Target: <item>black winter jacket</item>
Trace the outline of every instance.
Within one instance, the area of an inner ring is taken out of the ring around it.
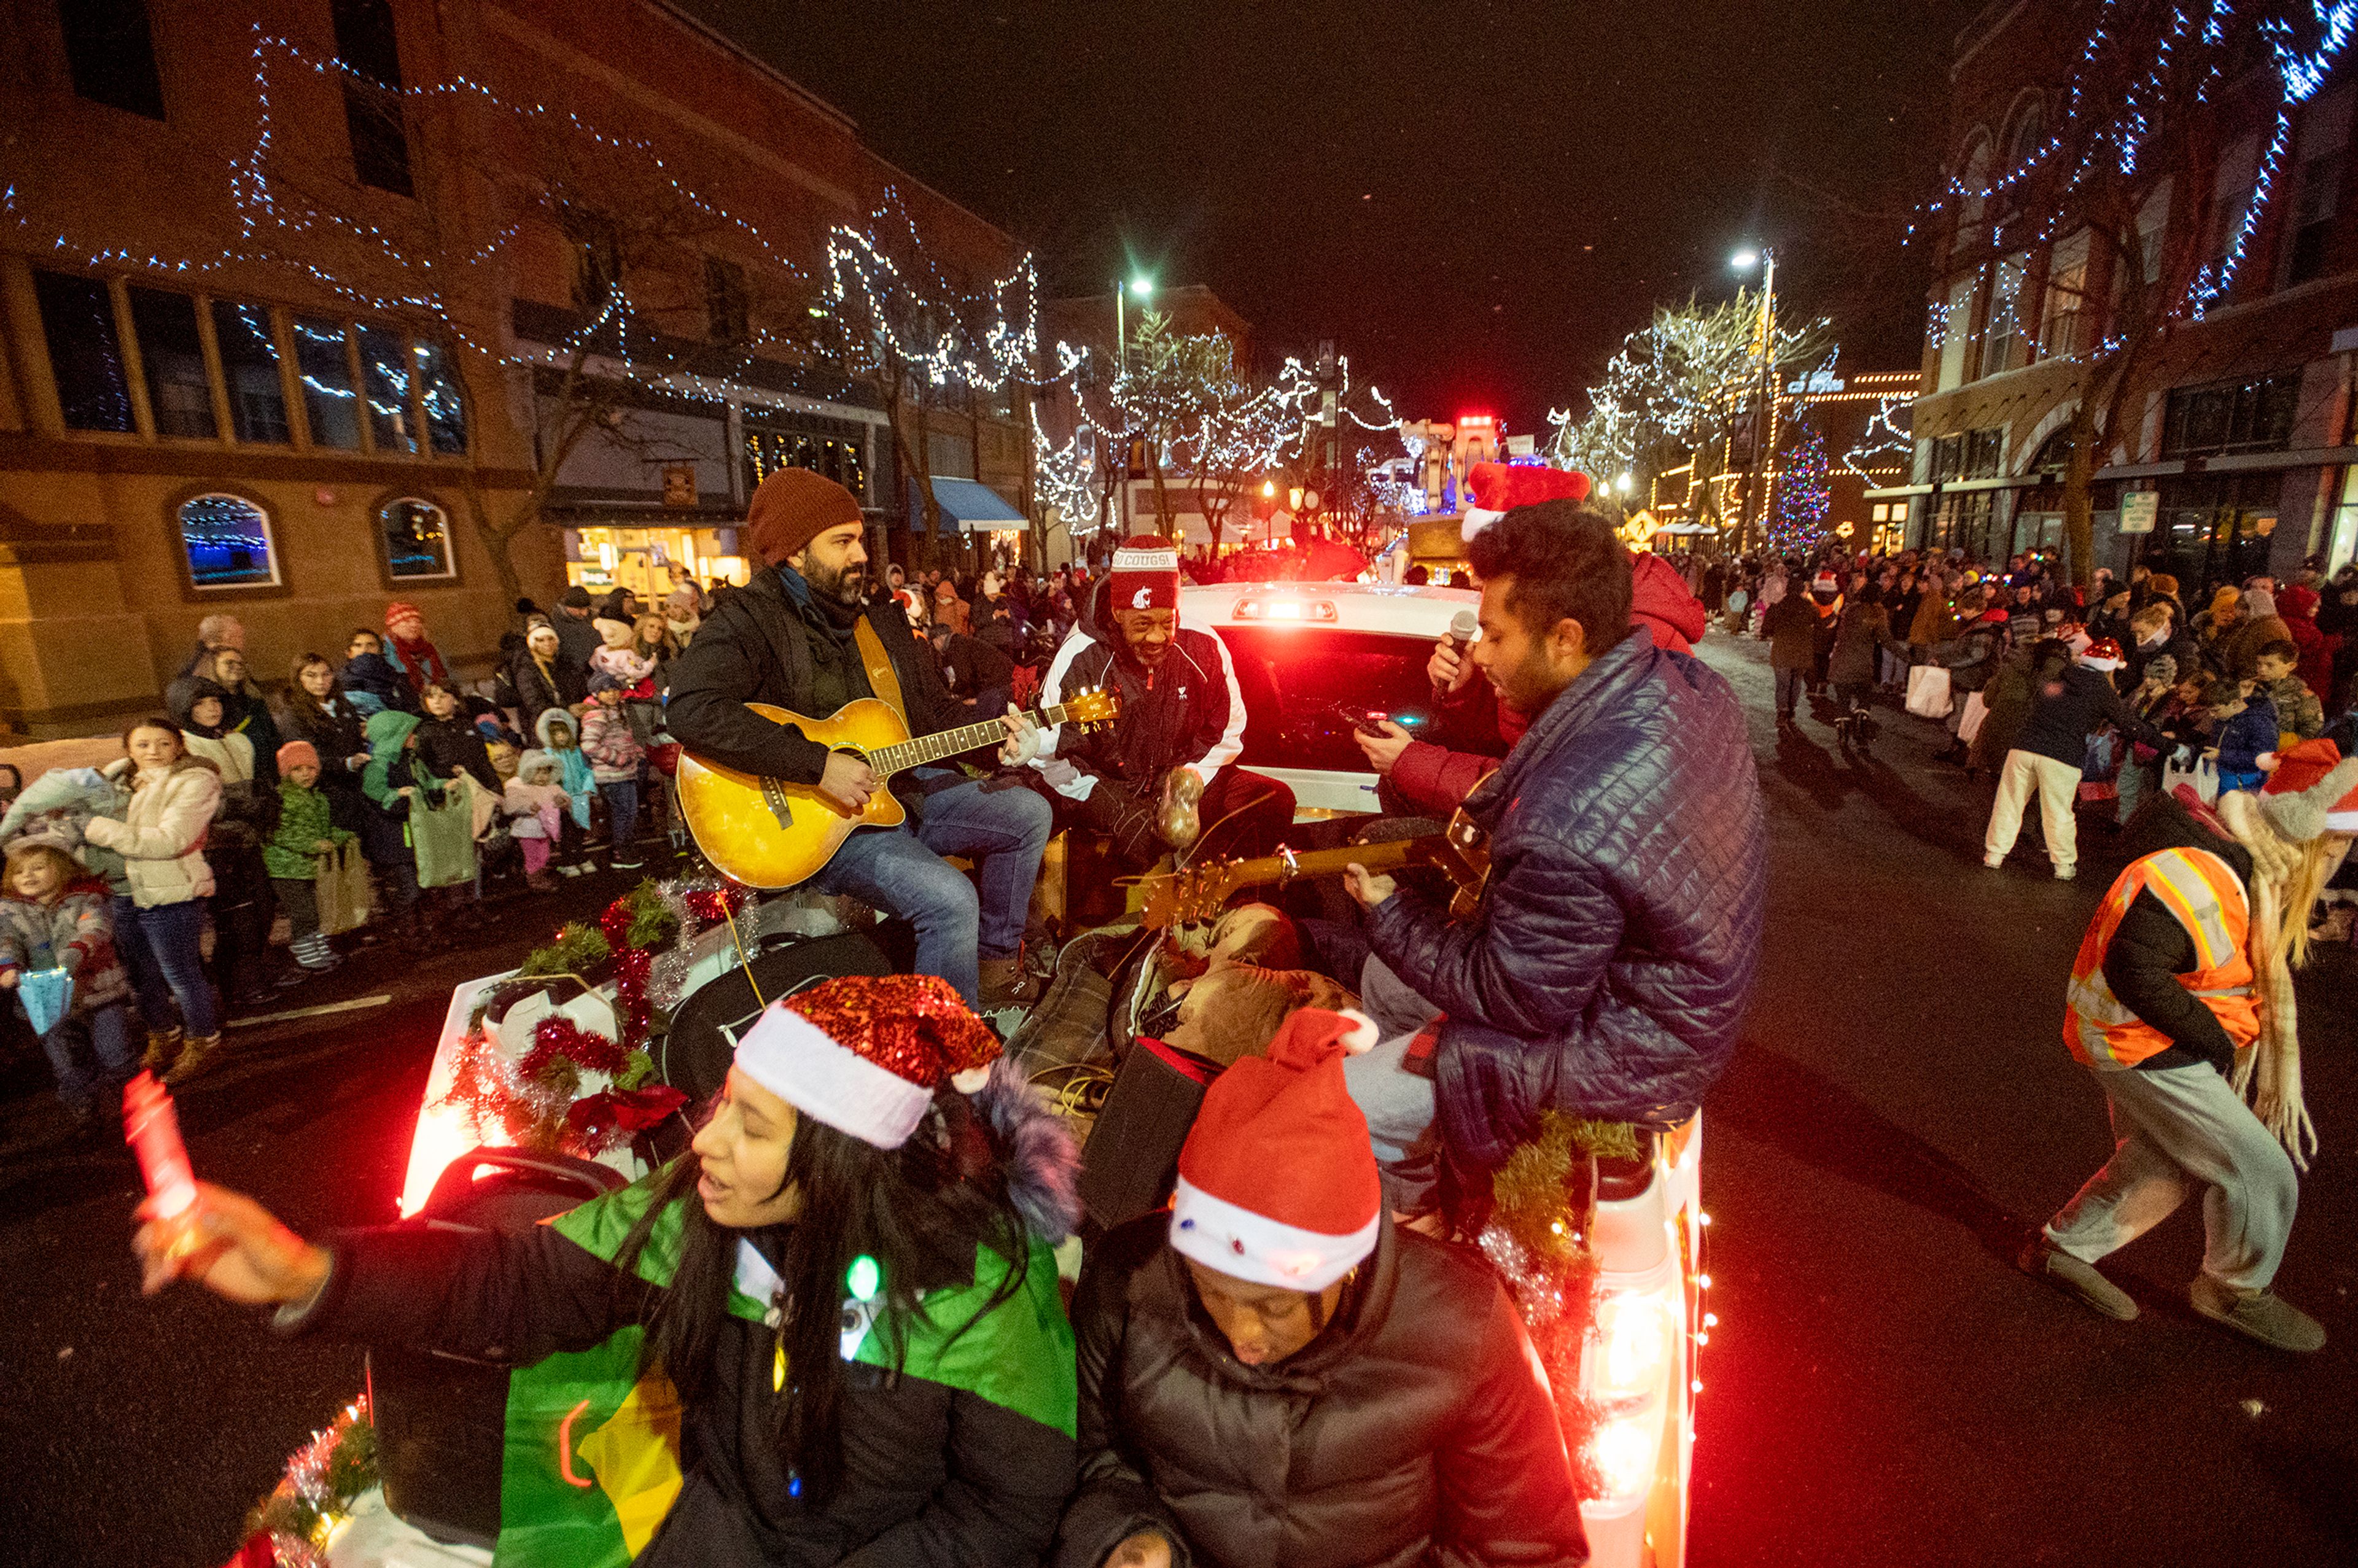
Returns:
[[[1471,920],[1454,924],[1405,889],[1368,912],[1372,948],[1406,985],[1445,1014],[1437,1060],[1438,1118],[1454,1157],[1489,1169],[1535,1131],[1543,1108],[1668,1129],[1693,1115],[1733,1048],[1757,970],[1765,905],[1764,809],[1742,712],[1726,680],[1692,657],[1661,650],[1639,634],[1608,647],[1561,694],[1465,804],[1490,837],[1491,878]]]
[[[824,773],[828,750],[792,726],[775,724],[746,708],[749,703],[769,704],[819,719],[845,702],[872,695],[850,633],[838,634],[824,622],[825,611],[797,602],[775,567],[721,601],[702,623],[690,646],[672,663],[665,719],[671,737],[699,759],[750,773],[801,784],[817,784]],[[897,602],[887,597],[870,600],[862,611],[895,669],[912,735],[934,734],[965,721],[952,703],[931,656],[917,647]],[[894,793],[914,806],[920,793],[909,773],[893,780]]]
[[[417,727],[418,752],[434,776],[447,780],[455,778],[462,771],[473,775],[483,787],[498,795],[503,786],[492,765],[484,735],[462,711],[446,719],[427,719]]]
[[[520,726],[525,735],[534,732],[541,713],[552,708],[568,710],[587,700],[588,666],[568,659],[560,639],[560,649],[549,665],[555,678],[544,671],[528,648],[518,652],[507,665],[507,676],[516,694]]]
[[[1087,734],[1062,725],[1052,730],[1035,766],[1062,796],[1086,799],[1097,777],[1108,778],[1140,795],[1155,790],[1169,769],[1184,764],[1199,771],[1206,783],[1240,753],[1247,715],[1227,646],[1217,634],[1180,623],[1170,650],[1152,675],[1128,656],[1109,609],[1109,580],[1092,594],[1089,611],[1065,641],[1044,680],[1041,702],[1051,706],[1083,689],[1101,687],[1119,691],[1122,709],[1116,722]]]
[[[2035,670],[2030,674],[2031,706],[2011,748],[2082,767],[2090,734],[2103,724],[2109,722],[2135,739],[2157,748],[2168,742],[2161,731],[2138,717],[2118,695],[2108,674],[2073,664],[2050,679],[2042,680]]]
[[[856,1568],[1023,1568],[1046,1549],[1073,1476],[1073,1444],[1062,1435],[965,1390],[856,1362],[843,1367],[844,1481],[824,1511],[805,1504],[769,1434],[776,1338],[761,1325],[724,1315],[714,1349],[715,1392],[686,1412],[681,1435],[685,1485],[654,1539],[634,1561],[634,1568],[806,1568],[840,1563]],[[513,1367],[596,1346],[639,1316],[654,1292],[545,1224],[512,1236],[410,1224],[341,1233],[331,1239],[332,1270],[323,1298],[301,1319],[299,1332],[374,1345],[401,1345]]]
[[[1469,1255],[1384,1221],[1378,1247],[1320,1338],[1281,1363],[1254,1368],[1238,1362],[1195,1298],[1182,1259],[1165,1244],[1169,1216],[1158,1212],[1114,1229],[1091,1253],[1073,1304],[1079,1358],[1081,1486],[1065,1514],[1052,1568],[1097,1568],[1124,1538],[1152,1529],[1174,1541],[1174,1568],[1401,1568],[1410,1565],[1577,1564],[1586,1561],[1586,1542],[1554,1409],[1518,1314],[1489,1271]]]

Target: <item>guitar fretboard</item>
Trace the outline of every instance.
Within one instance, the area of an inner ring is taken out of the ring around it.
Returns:
[[[871,768],[881,778],[904,770],[955,756],[1004,738],[1006,732],[1000,719],[992,720],[924,736],[871,752],[867,756]],[[1044,728],[1060,725],[1068,718],[1069,705],[1059,705],[1036,711],[1031,717]]]

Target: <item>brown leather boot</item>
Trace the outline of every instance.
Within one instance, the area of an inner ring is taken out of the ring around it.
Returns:
[[[178,1026],[161,1031],[151,1030],[148,1033],[143,1065],[148,1071],[160,1073],[167,1069],[180,1054],[183,1043],[183,1032]]]
[[[982,958],[979,962],[979,1011],[988,1011],[1014,1007],[1028,1007],[1039,999],[1041,989],[1036,979],[1024,970],[1020,956],[1001,958]]]
[[[220,1045],[222,1036],[218,1031],[211,1035],[188,1038],[177,1060],[164,1076],[165,1084],[171,1085],[181,1083],[200,1070],[207,1059]]]

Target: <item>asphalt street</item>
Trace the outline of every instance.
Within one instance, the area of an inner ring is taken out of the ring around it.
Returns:
[[[2358,1562],[2358,1068],[2353,1068],[2353,962],[2345,949],[2320,957],[2301,980],[2305,1078],[2321,1138],[2279,1288],[2322,1320],[2333,1340],[2320,1357],[2294,1360],[2230,1337],[2183,1305],[2201,1245],[2191,1208],[2115,1259],[2110,1272],[2145,1305],[2137,1323],[2104,1321],[2014,1271],[2014,1249],[2109,1152],[2099,1094],[2060,1044],[2062,984],[2082,929],[2120,859],[2104,838],[2084,832],[2080,881],[2053,883],[2031,828],[2005,872],[1977,863],[1989,789],[1930,762],[1935,727],[1893,713],[1868,758],[1845,758],[1822,722],[1776,733],[1763,645],[1713,635],[1704,654],[1744,695],[1769,811],[1772,905],[1758,1000],[1742,1048],[1705,1108],[1704,1171],[1716,1327],[1704,1361],[1691,1561],[1704,1567],[1910,1563],[2174,1565],[2264,1560],[2276,1568]],[[0,1564],[215,1565],[233,1549],[244,1511],[275,1483],[288,1453],[361,1385],[357,1349],[274,1341],[251,1315],[187,1290],[143,1302],[126,1241],[137,1173],[119,1150],[59,1147],[38,1062],[0,1081],[0,1319],[9,1325],[0,1439]],[[198,1172],[251,1192],[300,1230],[388,1218],[443,1003],[456,980],[509,964],[561,913],[535,906],[492,946],[413,966],[374,957],[297,995],[290,1006],[388,996],[383,1004],[234,1033],[231,1058],[189,1085],[181,1110]],[[602,881],[568,892],[584,913],[620,890]]]

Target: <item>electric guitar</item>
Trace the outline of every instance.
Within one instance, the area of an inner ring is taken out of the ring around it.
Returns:
[[[864,808],[856,812],[817,787],[742,773],[681,752],[676,784],[683,816],[700,850],[724,875],[751,887],[772,891],[798,885],[825,867],[851,832],[860,827],[892,827],[903,822],[907,813],[884,783],[894,773],[962,753],[1006,737],[999,719],[912,739],[901,716],[882,700],[868,697],[850,702],[826,719],[813,719],[776,707],[748,703],[751,711],[775,723],[793,726],[816,743],[859,757],[876,773],[878,784]],[[1120,696],[1113,690],[1089,689],[1027,716],[1043,727],[1071,723],[1086,729],[1112,720],[1120,713]]]
[[[1237,890],[1256,885],[1283,885],[1303,877],[1338,875],[1353,863],[1379,874],[1410,865],[1430,865],[1444,873],[1455,887],[1449,911],[1452,919],[1468,918],[1476,909],[1490,871],[1487,837],[1461,808],[1441,834],[1417,838],[1300,853],[1282,848],[1275,855],[1251,860],[1212,862],[1144,879],[1147,898],[1141,922],[1149,930],[1217,918]]]

